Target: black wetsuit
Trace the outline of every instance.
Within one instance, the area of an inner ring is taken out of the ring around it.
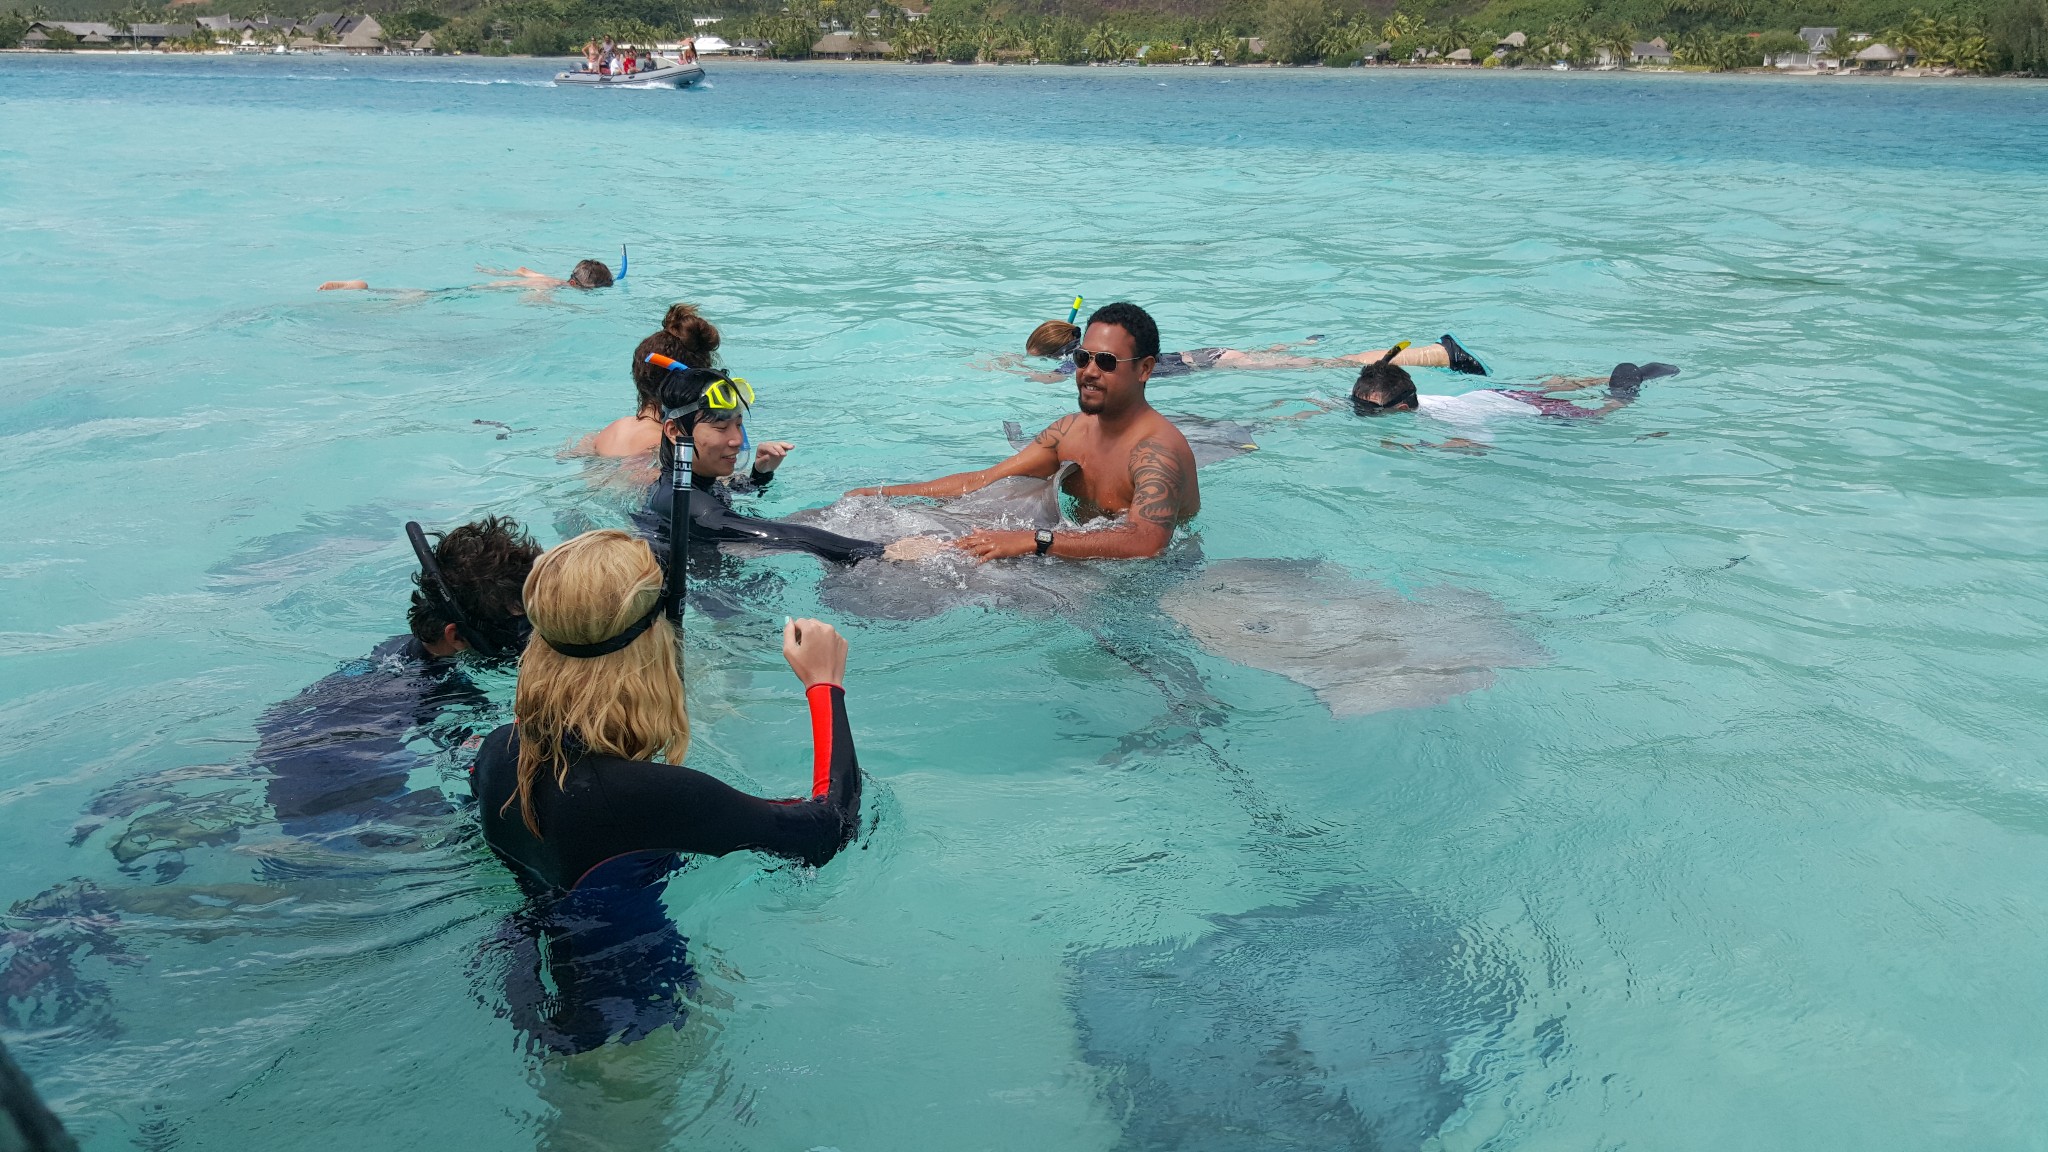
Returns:
[[[745,492],[765,487],[773,475],[755,472],[747,485],[718,486],[713,478],[694,474],[687,522],[692,555],[715,554],[721,542],[745,542],[772,549],[809,552],[833,563],[847,564],[883,555],[884,545],[845,537],[813,526],[765,519],[740,513],[731,508],[730,491],[734,486]],[[670,472],[665,465],[662,476],[649,490],[645,504],[634,517],[635,525],[653,546],[657,557],[666,565],[669,513],[672,495]]]
[[[126,871],[149,864],[159,881],[170,881],[185,869],[185,849],[229,843],[272,812],[286,834],[317,839],[334,848],[395,846],[417,838],[404,828],[438,827],[451,806],[438,788],[411,789],[409,779],[428,754],[453,750],[490,727],[491,704],[453,659],[434,658],[410,635],[396,636],[284,701],[270,706],[256,721],[258,744],[246,767],[188,781],[180,770],[128,782],[96,795],[73,834],[73,845],[111,822],[127,821],[108,847]],[[251,802],[252,787],[263,789],[262,804]],[[234,782],[227,788],[210,786],[222,778]]]
[[[410,745],[421,736],[444,750],[461,745],[473,734],[471,725],[489,702],[462,671],[456,659],[434,657],[410,634],[381,643],[367,657],[351,662],[287,700],[271,706],[257,722],[259,742],[252,760],[268,777],[265,796],[285,832],[298,836],[346,830],[365,823],[445,813],[449,804],[437,789],[411,790],[407,780],[422,758]],[[452,706],[459,715],[442,722]]]
[[[560,1052],[586,1051],[614,1038],[629,1041],[678,1023],[687,1009],[682,997],[696,984],[685,944],[660,902],[667,877],[682,865],[684,854],[719,855],[754,849],[822,866],[857,830],[861,782],[841,688],[819,684],[808,691],[814,739],[813,794],[806,800],[769,800],[749,795],[691,768],[584,753],[571,764],[568,788],[558,787],[551,769],[536,782],[533,805],[542,836],[527,828],[517,798],[518,731],[508,724],[487,737],[471,772],[485,839],[514,872],[532,900],[499,937],[497,948],[513,953],[506,970],[507,996],[515,1023],[537,1041]]]

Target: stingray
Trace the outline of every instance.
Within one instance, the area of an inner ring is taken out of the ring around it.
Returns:
[[[995,607],[1038,614],[1067,612],[1109,583],[1097,567],[1034,557],[983,565],[951,549],[915,563],[872,560],[829,569],[819,585],[820,602],[834,611],[873,619],[922,620],[965,606]],[[937,503],[848,496],[827,507],[797,512],[788,518],[856,538],[887,543],[915,535],[955,539],[979,528],[1034,529],[1061,525],[1059,486],[1071,463],[1050,478],[1009,477],[962,497]]]
[[[1315,561],[1235,559],[1218,562],[1160,597],[1160,607],[1212,655],[1284,676],[1310,688],[1335,717],[1362,715],[1399,708],[1428,707],[1493,684],[1497,668],[1541,664],[1546,654],[1513,623],[1500,603],[1483,593],[1439,584],[1410,599],[1383,585],[1362,581],[1333,564]]]
[[[1188,441],[1198,468],[1257,449],[1252,428],[1242,423],[1189,415],[1168,415],[1168,419],[1181,431]],[[1013,450],[1022,451],[1033,439],[1026,435],[1021,424],[1015,421],[1005,421],[1003,427]]]
[[[1214,929],[1190,943],[1147,944],[1088,952],[1070,960],[1070,995],[1085,1061],[1102,1071],[1111,1113],[1122,1119],[1121,1152],[1234,1152],[1256,1148],[1404,1152],[1422,1147],[1464,1103],[1465,1085],[1450,1056],[1460,1041],[1499,1035],[1520,997],[1521,981],[1512,967],[1429,906],[1405,893],[1343,888],[1321,892],[1302,904],[1210,918]]]

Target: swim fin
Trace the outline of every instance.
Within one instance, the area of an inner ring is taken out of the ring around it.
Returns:
[[[1483,364],[1473,356],[1449,334],[1444,334],[1439,342],[1449,356],[1449,368],[1458,373],[1481,376],[1490,375]]]
[[[1681,370],[1667,363],[1651,362],[1639,366],[1629,362],[1623,362],[1616,365],[1609,377],[1609,394],[1611,398],[1628,402],[1638,397],[1642,383],[1652,379],[1676,375]]]

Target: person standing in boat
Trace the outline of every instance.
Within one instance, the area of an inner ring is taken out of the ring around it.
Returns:
[[[585,71],[592,73],[598,72],[599,50],[595,40],[587,40],[583,52],[586,62]]]

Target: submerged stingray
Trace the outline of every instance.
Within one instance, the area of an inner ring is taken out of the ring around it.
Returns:
[[[1237,1152],[1244,1149],[1371,1150],[1397,1152],[1421,1148],[1463,1104],[1465,1090],[1447,1055],[1462,1039],[1500,1032],[1522,989],[1515,970],[1421,901],[1401,893],[1335,888],[1298,905],[1212,918],[1215,930],[1189,944],[1140,945],[1086,953],[1073,960],[1071,997],[1086,1061],[1105,1071],[1112,1114],[1122,1117],[1124,1152]]]
[[[1092,566],[1035,558],[979,565],[964,553],[950,550],[918,562],[864,561],[850,567],[832,567],[820,582],[821,603],[835,611],[876,619],[907,620],[929,618],[963,606],[976,605],[1034,612],[1060,612],[1102,588],[1107,581]],[[954,539],[980,528],[1033,529],[1060,525],[1059,485],[1071,464],[1049,479],[1009,477],[968,495],[937,504],[870,497],[846,497],[829,506],[795,513],[788,518],[856,538],[887,543],[914,535]]]
[[[1198,468],[1257,449],[1251,427],[1238,422],[1186,415],[1168,415],[1168,419],[1180,430],[1188,441]],[[1004,421],[1004,431],[1014,451],[1020,451],[1031,443],[1032,436],[1026,435],[1020,422]]]
[[[1387,586],[1361,581],[1335,565],[1313,561],[1236,559],[1217,562],[1161,597],[1160,606],[1212,655],[1285,676],[1309,688],[1335,716],[1363,715],[1398,708],[1432,706],[1493,684],[1495,668],[1539,665],[1546,653],[1516,627],[1498,601],[1482,593],[1439,585],[1410,600]]]

